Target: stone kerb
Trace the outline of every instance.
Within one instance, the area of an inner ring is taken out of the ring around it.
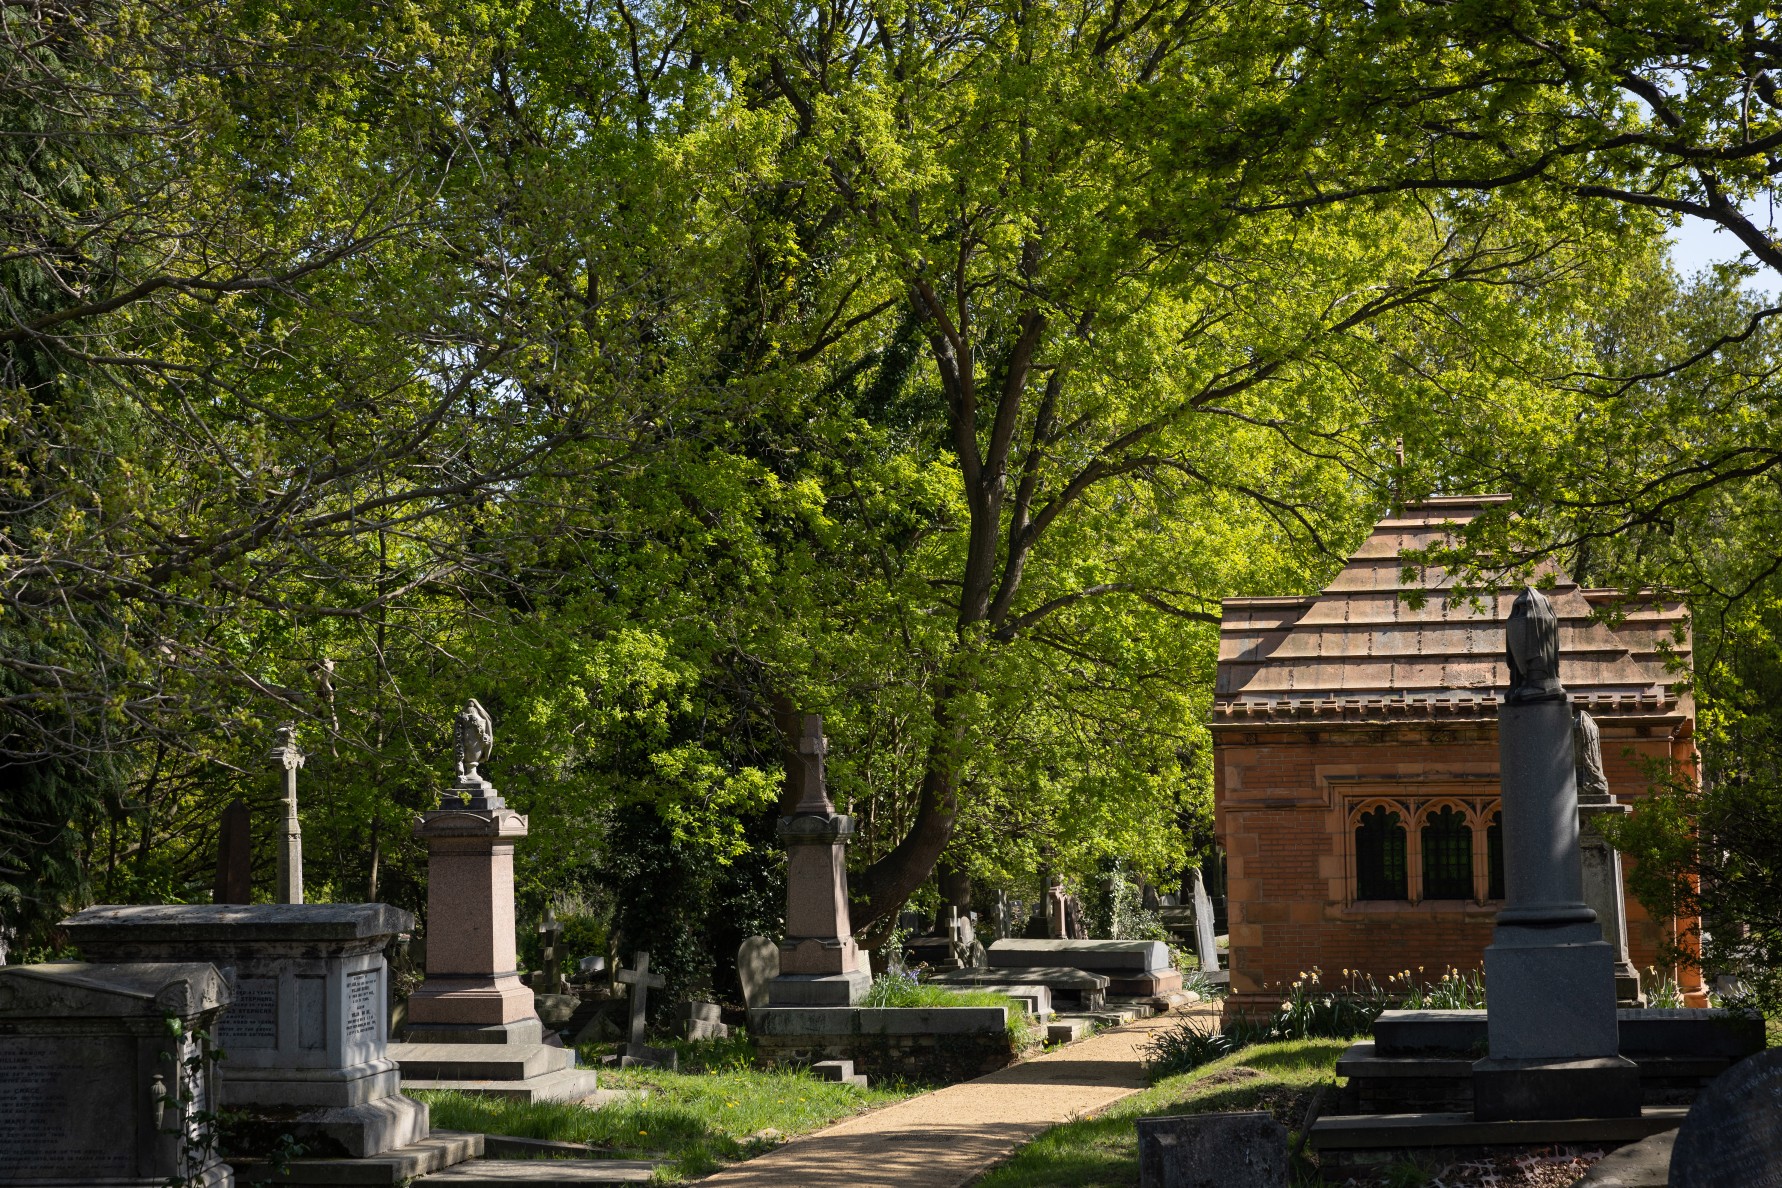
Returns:
[[[400,1070],[388,1054],[388,982],[383,950],[394,936],[413,927],[413,915],[385,904],[341,905],[271,905],[146,905],[93,907],[62,922],[72,942],[89,958],[104,961],[199,959],[215,964],[230,987],[233,1001],[216,1028],[216,1043],[228,1055],[220,1087],[220,1103],[253,1115],[273,1115],[317,1153],[366,1157],[428,1137],[427,1106],[399,1094]]]
[[[215,1065],[209,1061],[205,1037],[231,997],[220,973],[208,963],[61,963],[0,968],[0,1183],[11,1185],[105,1185],[109,1188],[158,1188],[174,1180],[200,1188],[231,1188],[233,1175],[210,1151],[188,1148],[185,1109],[211,1111],[217,1098]],[[178,1078],[189,1060],[197,1066],[186,1086],[194,1100],[183,1106]],[[169,1016],[181,1025],[178,1035],[168,1025]]]
[[[857,1068],[873,1076],[948,1082],[970,1079],[1009,1065],[1016,1056],[1007,1028],[1007,1007],[871,1008],[816,1006],[767,1008],[750,1012],[750,1029],[759,1065],[805,1067],[826,1060],[852,1060]]]

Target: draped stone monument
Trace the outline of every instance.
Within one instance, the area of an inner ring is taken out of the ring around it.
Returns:
[[[828,749],[820,714],[793,714],[782,722],[788,738],[785,793],[777,832],[788,846],[786,935],[780,946],[780,972],[770,985],[770,1002],[775,1006],[830,1005],[849,1006],[859,1002],[872,981],[867,961],[851,933],[844,849],[856,830],[853,818],[837,813],[825,785],[824,759]]]
[[[1638,1117],[1642,1098],[1638,1066],[1619,1055],[1613,946],[1604,941],[1596,913],[1584,900],[1572,707],[1559,675],[1558,620],[1547,598],[1528,588],[1516,598],[1506,627],[1510,685],[1498,713],[1506,898],[1484,958],[1488,996],[1488,1057],[1474,1064],[1475,1117],[1480,1121],[1593,1117]]]
[[[1618,802],[1611,792],[1604,769],[1599,728],[1590,714],[1579,708],[1574,719],[1574,741],[1578,790],[1580,843],[1585,902],[1596,912],[1604,940],[1614,947],[1616,996],[1619,1007],[1640,1009],[1646,1005],[1639,977],[1629,955],[1623,876],[1620,855],[1604,835],[1598,823],[1631,813],[1631,806]]]

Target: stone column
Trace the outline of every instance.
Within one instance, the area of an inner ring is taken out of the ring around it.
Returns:
[[[1571,705],[1558,676],[1558,622],[1549,602],[1535,590],[1525,590],[1516,600],[1508,627],[1511,685],[1498,714],[1507,906],[1497,915],[1493,942],[1485,951],[1489,1057],[1474,1064],[1475,1117],[1480,1120],[1639,1116],[1640,1094],[1638,1066],[1619,1056],[1612,947],[1604,941],[1594,912],[1584,903]]]
[[[294,743],[294,726],[288,723],[277,728],[277,741],[268,754],[282,780],[283,823],[279,842],[277,875],[274,902],[284,904],[300,904],[304,903],[301,834],[297,802],[297,772],[303,767],[306,757]]]
[[[1580,709],[1575,715],[1574,736],[1579,803],[1580,847],[1585,901],[1597,915],[1603,937],[1615,950],[1614,975],[1618,1007],[1643,1008],[1645,1004],[1638,972],[1631,963],[1628,945],[1623,876],[1619,852],[1608,842],[1597,822],[1631,813],[1631,807],[1617,802],[1609,789],[1601,757],[1600,734],[1592,716]]]
[[[778,831],[788,848],[786,936],[780,946],[780,975],[770,985],[770,1005],[853,1005],[861,999],[872,980],[865,956],[852,937],[844,849],[856,830],[851,816],[837,814],[825,787],[824,763],[827,747],[819,715],[797,714],[784,721],[791,743],[787,755],[787,782]]]

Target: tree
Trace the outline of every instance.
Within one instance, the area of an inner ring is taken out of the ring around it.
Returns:
[[[1066,763],[1057,799],[1081,808],[1152,780],[1179,789],[1194,782],[1201,737],[1187,655],[1203,667],[1220,594],[1309,581],[1308,573],[1359,529],[1389,487],[1394,431],[1433,374],[1499,369],[1487,352],[1513,356],[1507,288],[1535,318],[1576,294],[1583,261],[1625,223],[1552,203],[1365,195],[1309,213],[1287,210],[1309,160],[1333,166],[1366,131],[1309,88],[1302,57],[1320,38],[1320,17],[1266,6],[1062,6],[1022,2],[930,8],[917,4],[783,4],[700,21],[729,55],[719,73],[782,133],[755,185],[771,234],[758,254],[759,327],[746,337],[759,366],[823,364],[851,390],[893,395],[889,412],[929,438],[922,460],[946,468],[949,500],[888,564],[931,588],[906,595],[903,630],[924,649],[913,803],[868,835],[873,858],[855,878],[861,921],[885,921],[929,875],[978,801],[974,838],[1022,820],[1023,792],[1073,735],[1104,759],[1133,746],[1140,770]],[[1317,143],[1255,133],[1288,112],[1325,112]]]

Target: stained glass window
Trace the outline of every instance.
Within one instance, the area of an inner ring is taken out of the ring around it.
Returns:
[[[1362,815],[1355,831],[1356,873],[1357,899],[1402,900],[1408,898],[1407,835],[1399,814],[1382,806]]]

